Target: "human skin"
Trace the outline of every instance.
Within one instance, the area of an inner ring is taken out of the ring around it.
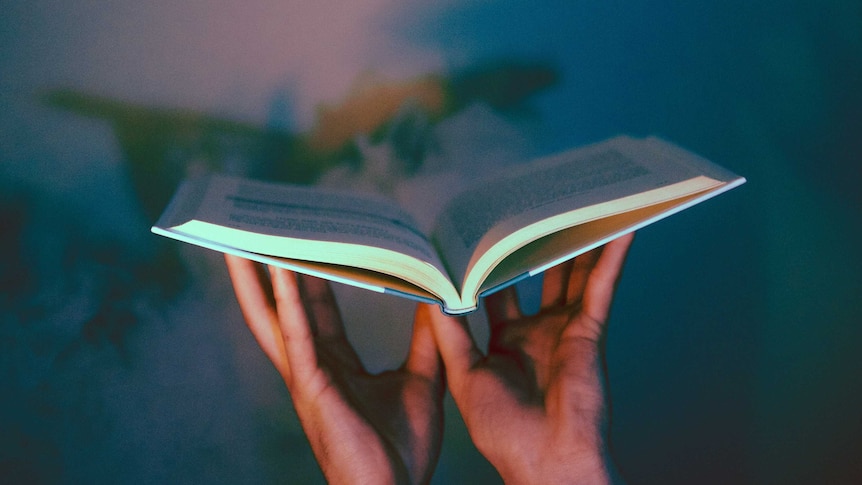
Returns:
[[[268,273],[262,265],[226,254],[226,262],[236,295],[248,327],[287,385],[297,415],[321,469],[329,483],[428,483],[439,456],[442,437],[442,400],[445,389],[440,361],[427,314],[440,310],[423,304],[418,308],[408,357],[400,368],[374,375],[367,372],[346,337],[338,309],[328,283],[319,279],[301,275],[279,268],[270,267]]]
[[[436,306],[421,304],[416,309],[410,350],[403,367],[376,375],[369,374],[348,342],[332,292],[325,281],[270,266],[268,273],[260,264],[226,254],[227,265],[246,323],[285,381],[298,416],[323,473],[330,483],[428,483],[439,456],[442,434],[442,399],[445,388],[442,363],[450,390],[474,443],[507,483],[609,483],[618,479],[608,453],[607,434],[608,411],[601,346],[613,296],[633,235],[627,235],[545,272],[540,312],[525,316],[518,307],[516,291],[511,288],[485,298],[491,333],[487,353],[481,352],[472,339],[465,321],[442,314]]]
[[[540,311],[534,315],[523,315],[519,309],[514,287],[485,298],[491,334],[487,353],[480,352],[464,322],[432,312],[432,325],[445,366],[448,386],[476,446],[508,484],[527,484],[578,483],[601,484],[619,480],[608,453],[608,411],[602,350],[602,344],[613,296],[633,235],[627,235],[547,271],[544,278]]]

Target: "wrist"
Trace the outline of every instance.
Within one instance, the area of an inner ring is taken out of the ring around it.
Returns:
[[[509,462],[502,466],[496,466],[497,470],[506,485],[557,484],[583,484],[596,485],[611,484],[611,466],[609,458],[598,454],[588,454],[590,455],[562,456],[531,463],[518,462],[518,463]]]

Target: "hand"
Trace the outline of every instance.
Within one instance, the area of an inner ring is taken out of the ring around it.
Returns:
[[[527,317],[519,311],[514,287],[485,298],[491,335],[486,356],[477,348],[464,322],[436,313],[433,319],[434,332],[445,366],[449,388],[477,448],[499,472],[506,483],[608,483],[612,472],[607,450],[607,413],[601,345],[614,291],[633,235],[628,235],[547,271],[544,279],[540,313]]]
[[[372,375],[367,372],[346,337],[333,294],[325,281],[270,266],[268,278],[262,266],[245,259],[226,255],[226,260],[237,298],[249,328],[286,383],[299,419],[325,477],[331,483],[425,483],[429,481],[439,456],[442,434],[442,400],[445,390],[440,361],[430,325],[430,313],[436,309],[423,304],[418,308],[408,358],[400,369]]]

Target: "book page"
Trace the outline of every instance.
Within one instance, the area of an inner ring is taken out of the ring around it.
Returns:
[[[674,157],[662,156],[657,148],[666,142],[637,140],[627,137],[618,137],[611,140],[532,162],[503,177],[488,181],[454,199],[443,213],[434,234],[434,239],[456,283],[463,287],[466,272],[486,250],[522,228],[559,215],[594,207],[602,210],[584,215],[584,221],[613,214],[616,209],[606,204],[618,200],[628,200],[627,210],[681,196],[679,189],[670,195],[663,193],[661,189],[697,178],[702,172],[682,163],[676,151]],[[712,184],[707,177],[704,184],[696,184],[681,191],[702,190]],[[555,226],[550,232],[563,228]]]
[[[594,220],[558,231],[533,241],[520,248],[508,256],[492,270],[490,274],[480,287],[480,293],[490,291],[506,284],[510,281],[521,276],[527,277],[533,276],[554,265],[558,264],[599,246],[620,235],[655,221],[658,217],[666,217],[699,197],[705,197],[704,193],[696,194],[607,217]]]
[[[221,243],[252,251],[257,249],[244,246],[243,240],[253,240],[248,234],[272,236],[297,240],[320,241],[372,247],[399,253],[418,259],[438,268],[443,267],[427,237],[418,230],[409,215],[385,199],[333,190],[254,181],[218,175],[211,175],[188,182],[182,190],[190,194],[188,198],[179,197],[176,210],[168,214],[157,225],[161,227],[176,227],[193,220],[203,222],[213,226],[235,230],[227,233],[231,239]],[[326,256],[321,254],[320,261],[326,261]]]

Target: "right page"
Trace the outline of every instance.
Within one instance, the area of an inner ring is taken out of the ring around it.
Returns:
[[[565,238],[556,238],[554,255],[559,256],[567,241],[589,240],[596,229],[584,227],[581,235],[574,238],[575,226],[656,205],[677,201],[719,188],[734,181],[741,183],[743,179],[689,152],[657,138],[637,139],[621,136],[606,141],[530,162],[500,177],[490,179],[453,199],[441,215],[434,233],[434,240],[451,274],[467,300],[469,294],[487,290],[489,286],[482,284],[496,266],[509,256],[530,243],[571,227]],[[524,256],[522,264],[515,258],[504,265],[506,276],[515,277],[545,263],[536,259],[536,254],[522,252],[515,256]],[[627,228],[640,219],[655,219],[656,211],[642,211],[603,226],[616,228],[623,220]],[[500,270],[494,279],[499,280]]]

